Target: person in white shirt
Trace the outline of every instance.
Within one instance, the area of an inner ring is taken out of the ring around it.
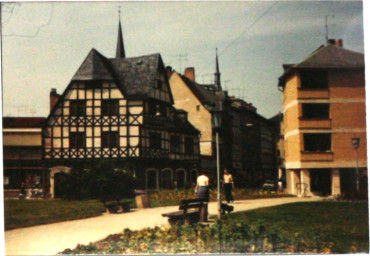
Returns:
[[[232,176],[225,167],[224,171],[223,180],[223,185],[226,199],[228,203],[233,202],[232,189],[234,185]]]
[[[207,203],[209,200],[209,179],[206,174],[209,172],[205,170],[203,170],[200,172],[200,176],[198,176],[197,181],[197,183],[195,189],[196,195],[198,199],[204,199],[206,202],[201,214],[200,218],[202,222],[203,221],[206,222],[208,218],[208,203]]]
[[[196,194],[198,199],[204,199],[207,201],[209,201],[209,179],[206,175],[206,171],[202,169],[200,177],[198,175],[197,182],[195,189]]]

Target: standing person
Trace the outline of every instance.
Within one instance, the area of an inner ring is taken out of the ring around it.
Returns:
[[[200,176],[198,176],[197,181],[197,183],[195,189],[196,194],[198,199],[204,199],[207,201],[209,201],[209,179],[206,174],[206,172],[207,171],[203,170],[200,172]]]
[[[200,176],[198,176],[197,181],[197,183],[195,189],[196,195],[198,199],[204,199],[206,202],[204,207],[202,207],[200,217],[200,221],[205,222],[207,221],[208,217],[208,203],[207,203],[209,200],[209,179],[206,174],[206,172],[207,171],[203,170],[200,172]]]
[[[232,202],[234,200],[232,194],[232,189],[234,185],[232,176],[225,167],[223,177],[223,183],[225,195],[226,199],[228,203]]]

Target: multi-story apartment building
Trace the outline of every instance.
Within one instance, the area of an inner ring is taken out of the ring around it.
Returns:
[[[232,132],[230,137],[231,141],[232,166],[235,171],[236,181],[243,187],[247,186],[260,187],[264,181],[268,179],[277,180],[276,149],[276,144],[275,146],[273,123],[257,113],[257,109],[251,104],[237,98],[231,97],[230,100],[230,112],[232,117],[230,121],[232,128]]]
[[[4,189],[4,197],[17,197],[20,192],[21,184],[24,183],[25,187],[28,189],[35,187],[43,189],[45,186],[45,174],[42,161],[42,128],[45,118],[39,117],[3,117],[3,159],[4,169],[3,173]]]
[[[176,108],[184,109],[188,114],[189,122],[200,131],[200,146],[201,164],[202,168],[210,170],[211,179],[212,181],[216,180],[216,164],[215,135],[212,123],[212,111],[219,107],[222,104],[225,114],[225,96],[220,84],[220,75],[218,67],[218,59],[216,55],[216,64],[215,83],[206,85],[197,83],[195,80],[195,68],[186,68],[183,75],[175,71],[170,67],[167,67],[167,71],[171,88],[173,95]],[[227,115],[224,114],[223,117],[221,134],[220,139],[220,159],[221,165],[227,167],[227,153],[231,151],[225,149],[228,143],[225,143],[225,130],[227,126]]]
[[[325,195],[337,195],[354,191],[358,180],[361,189],[366,189],[367,167],[365,97],[364,55],[342,48],[342,40],[330,40],[328,44],[319,48],[303,61],[294,65],[284,65],[285,71],[279,79],[279,86],[283,93],[284,124],[283,131],[284,136],[287,186],[288,193],[301,194],[305,191],[308,195],[312,194]],[[351,142],[355,138],[360,138],[360,145],[357,150],[358,157],[356,160],[356,150]]]
[[[121,26],[119,22],[117,49],[115,58],[107,58],[94,49],[92,49],[73,77],[62,95],[58,95],[54,90],[51,94],[51,104],[52,110],[47,118],[43,133],[44,157],[45,163],[50,170],[51,192],[55,191],[57,173],[70,170],[74,163],[83,162],[93,163],[101,159],[108,159],[115,162],[118,168],[122,168],[130,171],[142,180],[142,188],[153,189],[180,187],[186,187],[196,178],[199,165],[199,131],[188,122],[186,112],[174,108],[174,102],[164,64],[159,54],[128,58],[125,55]]]
[[[214,84],[200,84],[195,81],[195,72],[194,68],[186,68],[183,76],[167,67],[170,79],[171,90],[172,90],[176,107],[184,109],[188,112],[190,122],[201,132],[200,141],[201,167],[212,171],[212,178],[216,178],[215,174],[216,166],[215,141],[215,135],[212,125],[212,111],[218,104],[220,93],[222,92],[222,128],[220,131],[220,160],[221,168],[228,168],[234,176],[237,185],[242,187],[263,185],[262,184],[265,179],[277,179],[277,168],[275,158],[276,152],[272,135],[273,130],[268,120],[257,113],[256,108],[240,99],[236,99],[228,95],[227,91],[223,91],[220,84],[220,75],[217,54],[216,57],[216,65],[215,80]]]
[[[286,182],[285,157],[284,136],[282,135],[283,127],[283,115],[284,114],[280,113],[276,115],[269,119],[271,123],[272,122],[274,129],[273,128],[274,134],[273,138],[274,137],[276,148],[276,163],[278,167],[278,176],[281,180],[283,184],[283,188],[286,188]]]

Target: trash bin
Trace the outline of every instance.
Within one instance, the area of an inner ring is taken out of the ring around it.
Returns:
[[[135,195],[135,197],[137,208],[142,209],[146,208],[150,208],[149,198],[147,192],[144,190],[135,190],[136,197]]]

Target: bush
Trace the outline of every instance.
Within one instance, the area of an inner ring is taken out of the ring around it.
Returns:
[[[72,200],[93,199],[99,199],[104,203],[113,200],[119,200],[123,198],[132,198],[134,195],[134,190],[138,182],[128,173],[115,167],[115,165],[107,161],[101,161],[96,164],[94,164],[90,167],[86,167],[81,165],[74,166],[70,172],[62,176],[60,180],[60,193],[64,199]]]

